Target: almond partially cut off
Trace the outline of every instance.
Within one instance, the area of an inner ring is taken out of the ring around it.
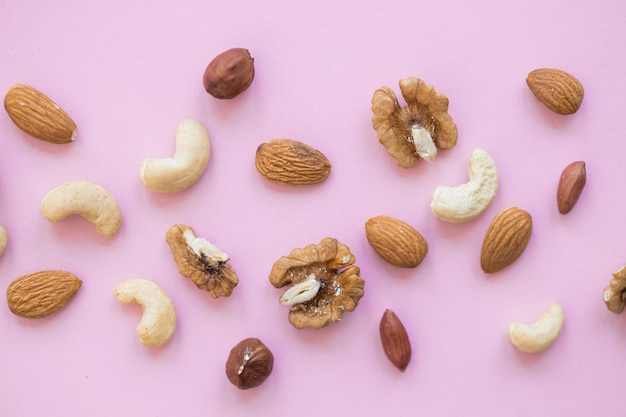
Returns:
[[[526,248],[529,242],[532,232],[532,218],[530,214],[524,210],[516,207],[510,207],[501,211],[492,221],[486,233],[481,251],[481,266],[484,272],[489,273],[497,272],[513,263],[519,258]]]
[[[12,121],[23,131],[33,137],[51,143],[60,144],[71,143],[77,136],[77,126],[70,116],[53,101],[38,90],[28,85],[16,84],[10,88],[5,96],[4,105],[7,112]]]
[[[69,272],[57,270],[44,270],[19,277],[10,283],[6,293],[8,306],[12,313],[25,318],[42,318],[48,316],[62,308],[71,301],[82,285],[82,281],[76,276]]]

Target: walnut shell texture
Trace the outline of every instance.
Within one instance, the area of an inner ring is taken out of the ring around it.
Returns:
[[[195,237],[194,229],[189,226],[181,224],[171,226],[166,235],[166,241],[170,248],[181,275],[192,280],[197,287],[208,292],[214,298],[230,296],[234,288],[238,285],[239,281],[238,276],[230,265],[226,261],[214,259],[210,254],[205,252],[197,253],[190,247],[186,238],[186,232]]]
[[[456,145],[458,136],[457,127],[448,113],[449,101],[446,96],[436,91],[433,86],[415,77],[400,79],[399,86],[403,97],[406,103],[404,107],[400,105],[394,92],[390,88],[385,86],[376,90],[372,98],[372,121],[373,127],[377,133],[379,141],[396,161],[397,165],[403,168],[410,168],[420,159],[412,141],[412,127],[418,125],[429,132],[437,148],[444,150],[450,149]]]
[[[485,235],[481,252],[481,266],[484,272],[489,273],[496,272],[508,266],[517,260],[525,250],[529,242],[532,232],[532,217],[528,212],[516,207],[510,207],[501,211],[492,221]]]
[[[535,97],[550,110],[558,114],[567,115],[577,112],[581,105],[584,97],[584,89],[580,81],[570,74],[562,70],[546,68],[542,68],[530,72],[527,77],[526,82]]]
[[[613,277],[608,286],[603,290],[603,295],[606,306],[609,310],[617,314],[621,314],[626,306],[626,265],[625,265],[617,271],[613,273]]]
[[[63,144],[72,142],[77,134],[77,127],[75,123],[67,113],[48,97],[36,89],[28,85],[16,84],[10,88],[4,99],[4,106],[11,120],[23,131],[33,137],[50,143]]]
[[[331,163],[323,153],[302,142],[290,139],[274,139],[262,144],[257,148],[255,160],[257,171],[268,180],[274,183],[288,185],[311,185],[325,181],[331,172]]]
[[[413,268],[418,266],[424,259],[428,252],[428,245],[425,239],[418,231],[408,224],[398,219],[388,216],[380,216],[369,218],[365,225],[366,236],[368,241],[377,254],[386,261],[395,266],[406,268]]]
[[[57,311],[69,303],[73,298],[82,285],[82,281],[76,276],[69,272],[57,270],[44,270],[19,277],[12,281],[8,287],[6,295],[9,308],[11,312],[21,317],[34,319],[46,317]]]
[[[275,262],[272,268],[269,279],[274,287],[279,288],[289,285],[299,284],[312,278],[319,280],[321,285],[318,293],[310,300],[291,306],[289,314],[289,320],[292,325],[299,329],[306,327],[320,329],[340,320],[344,312],[355,310],[364,293],[365,282],[360,276],[360,269],[353,265],[356,259],[348,247],[333,238],[324,238],[317,244],[310,244],[303,248],[294,249],[288,256],[281,258]]]

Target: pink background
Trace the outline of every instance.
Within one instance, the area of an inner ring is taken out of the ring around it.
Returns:
[[[33,85],[51,97],[72,116],[80,128],[77,141],[63,147],[26,137],[4,113],[0,115],[0,223],[7,228],[11,241],[0,261],[0,281],[4,290],[15,277],[44,269],[65,269],[80,276],[85,283],[71,303],[55,315],[36,321],[16,317],[5,307],[0,312],[0,416],[131,416],[508,415],[623,416],[625,412],[626,318],[607,311],[601,291],[626,260],[624,154],[626,4],[621,1],[394,1],[239,2],[233,1],[134,2],[4,1],[0,9],[0,92],[19,82]],[[269,270],[278,258],[329,235],[351,247],[367,285],[357,310],[323,330],[295,330],[277,300],[282,293],[268,283]],[[371,124],[370,96],[384,84],[396,90],[399,78],[417,75],[450,98],[450,113],[459,128],[458,145],[431,164],[423,162],[409,171],[397,167],[377,139]],[[201,120],[211,137],[212,153],[205,175],[190,189],[175,195],[157,195],[144,188],[137,174],[144,158],[172,156],[176,126],[185,118]],[[175,223],[185,223],[228,253],[241,282],[230,298],[215,300],[179,275],[164,239],[166,230]],[[98,182],[117,198],[125,221],[117,237],[101,238],[89,223],[77,216],[53,224],[39,214],[39,202],[49,190],[72,178]],[[497,163],[501,187],[488,210],[467,224],[447,224],[435,218],[428,206],[436,186],[466,183],[468,158],[475,147],[485,148]],[[257,145],[276,136],[301,140],[325,153],[334,166],[329,179],[320,185],[297,189],[270,184],[255,171],[254,158]],[[171,343],[160,349],[144,347],[133,330],[141,315],[141,307],[121,305],[112,295],[115,285],[135,276],[154,280],[171,295],[180,320]],[[480,249],[487,226],[498,212],[513,204],[530,212],[535,222],[531,242],[516,264],[489,276],[479,268]],[[418,269],[404,270],[385,264],[365,241],[364,221],[382,213],[409,222],[426,237],[431,251]],[[215,55],[232,47],[248,47],[255,57],[256,77],[250,89],[232,101],[213,100],[202,88],[203,69]],[[529,71],[543,67],[561,68],[575,75],[585,86],[585,99],[578,113],[564,117],[551,113],[534,98],[524,82]],[[242,392],[227,382],[223,367],[231,347],[245,337],[260,337],[275,354],[274,374],[259,388]],[[563,305],[566,325],[551,349],[534,356],[519,353],[507,339],[509,322],[533,322],[553,300]],[[405,374],[395,369],[383,354],[377,326],[386,307],[395,310],[408,329],[414,356]],[[555,193],[561,170],[575,160],[587,161],[588,183],[575,209],[565,217],[557,212]]]

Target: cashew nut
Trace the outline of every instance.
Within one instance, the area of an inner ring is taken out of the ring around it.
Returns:
[[[440,186],[435,191],[432,197],[430,208],[434,215],[445,221],[456,223],[468,221],[476,217],[486,209],[493,199],[498,187],[498,176],[495,164],[490,155],[484,149],[476,148],[472,153],[469,164],[469,182],[455,187]]]
[[[563,326],[564,318],[562,307],[557,303],[552,303],[539,319],[530,325],[517,323],[513,323],[509,325],[508,331],[511,342],[522,352],[531,353],[538,353],[548,348],[558,337]]]
[[[156,347],[162,346],[170,340],[176,328],[177,316],[172,302],[169,296],[155,283],[149,280],[143,279],[129,279],[117,285],[115,289],[115,298],[119,301],[126,304],[133,303],[137,303],[143,307],[143,314],[141,319],[136,328],[141,343],[147,346]]]
[[[8,235],[7,231],[4,227],[0,226],[0,254],[1,256],[4,252],[8,244]]]
[[[67,182],[50,191],[43,199],[40,206],[40,212],[48,220],[55,222],[77,213],[93,224],[102,236],[111,237],[117,233],[121,225],[122,220],[121,213],[116,201],[110,193],[100,186],[86,181],[76,180]]]
[[[207,165],[210,154],[210,142],[207,132],[201,123],[187,118],[179,124],[176,134],[176,150],[173,157],[161,159],[144,159],[140,172],[140,178],[144,185],[151,191],[163,193],[172,193],[184,190],[197,181],[203,173]]]

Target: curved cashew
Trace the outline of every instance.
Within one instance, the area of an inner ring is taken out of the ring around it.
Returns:
[[[4,227],[0,226],[0,254],[1,256],[4,252],[8,244],[8,235],[7,231]]]
[[[484,149],[476,148],[472,154],[469,163],[469,182],[455,187],[440,186],[435,191],[432,197],[430,208],[434,215],[443,220],[454,223],[458,223],[468,221],[476,217],[484,211],[493,199],[498,187],[498,176],[495,164],[490,155]]]
[[[102,236],[111,237],[115,235],[120,228],[122,220],[121,213],[116,201],[110,193],[100,186],[86,181],[75,180],[66,182],[50,191],[43,199],[40,206],[40,212],[47,219],[54,222],[61,220],[73,214],[78,214],[93,224]]]
[[[143,308],[143,314],[141,319],[136,328],[141,343],[147,346],[156,347],[162,346],[170,340],[176,328],[177,316],[172,302],[169,296],[156,284],[150,280],[142,279],[129,279],[117,285],[115,289],[115,298],[119,301],[126,304],[133,303],[139,303]]]
[[[530,325],[517,323],[513,323],[509,325],[508,331],[511,342],[522,352],[531,353],[538,353],[548,348],[557,338],[563,326],[564,318],[562,307],[557,303],[552,303],[539,319]]]
[[[179,124],[176,134],[176,151],[174,157],[161,159],[144,159],[140,172],[140,177],[144,185],[153,192],[172,193],[184,190],[197,181],[203,173],[207,165],[210,154],[210,143],[208,135],[202,124],[194,120],[186,119]]]

